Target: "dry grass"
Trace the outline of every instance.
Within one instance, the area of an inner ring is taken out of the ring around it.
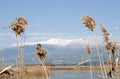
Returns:
[[[105,49],[107,49],[108,52],[108,64],[110,66],[110,71],[108,73],[110,78],[114,78],[112,76],[115,73],[114,71],[115,71],[118,64],[118,62],[117,62],[118,60],[117,57],[115,57],[115,52],[117,52],[118,49],[118,46],[117,43],[111,40],[109,36],[110,36],[109,32],[105,28],[104,26],[100,25],[101,26],[101,29],[103,33],[103,38],[105,42],[106,42]],[[117,60],[117,61],[116,61]]]
[[[0,79],[40,79],[45,78],[46,75],[42,67],[38,65],[39,66],[29,66],[21,67],[18,69],[17,67],[13,67],[13,68],[8,70],[2,74],[0,75]],[[47,68],[47,72],[49,75],[49,71]]]
[[[113,46],[113,51],[114,53],[118,51],[118,45],[115,41],[112,46]]]
[[[36,50],[36,53],[38,56],[43,68],[45,73],[46,73],[46,79],[49,79],[46,69],[46,67],[43,62],[44,58],[45,59],[47,52],[47,50],[43,48],[42,48],[41,44],[37,44],[36,48],[35,52]]]
[[[24,60],[23,47],[22,48],[22,53],[20,50],[18,39],[18,35],[21,35],[21,33],[24,33],[27,23],[28,24],[26,19],[24,18],[26,17],[21,16],[17,18],[15,22],[12,23],[10,27],[14,32],[16,35],[16,42],[18,50],[18,66],[24,65]],[[22,43],[23,36],[22,35],[21,42],[21,46],[23,46]]]
[[[100,24],[101,30],[103,33],[103,37],[104,41],[108,43],[109,41],[109,36],[110,34],[109,33],[104,26]]]
[[[106,48],[109,52],[110,51],[112,47],[111,42],[110,42],[106,45],[105,46],[105,50]]]
[[[46,67],[50,70],[90,70],[90,67],[88,66],[48,66]],[[99,66],[91,66],[93,71],[96,70],[101,70],[101,67]],[[104,66],[110,70],[110,66],[108,65]],[[119,65],[117,68],[118,70],[120,67]]]
[[[83,16],[82,19],[82,23],[86,25],[86,27],[87,27],[92,31],[93,31],[96,25],[96,23],[94,19],[92,17],[88,16]],[[96,48],[98,55],[99,60],[102,73],[104,76],[104,71],[105,73],[107,72],[102,70],[104,69],[105,71],[105,69],[103,61],[102,54],[99,49],[99,42],[97,42],[98,44],[97,43]],[[91,48],[87,47],[87,51],[89,55],[90,61],[90,63],[91,64],[91,53],[90,55],[91,51],[90,53],[90,49]],[[92,74],[92,69],[91,65],[90,66],[91,72],[91,79],[93,79]],[[96,35],[97,37],[97,33],[96,31]],[[104,30],[103,29],[103,31],[104,31]],[[103,66],[102,67],[102,65],[103,65]]]
[[[90,54],[91,54],[91,49],[89,44],[87,44],[86,47],[87,53]]]
[[[18,17],[16,21],[11,24],[11,29],[16,33],[14,34],[19,35],[25,31],[25,28],[27,24],[28,24],[26,19],[24,17],[20,16],[21,17]]]
[[[82,19],[82,23],[85,24],[86,28],[87,26],[92,32],[93,30],[94,29],[96,25],[95,21],[92,17],[88,16],[83,16]]]
[[[41,44],[37,44],[36,49],[36,53],[39,57],[39,58],[41,61],[45,59],[47,52],[47,50],[41,47]]]
[[[22,25],[24,26],[28,24],[26,19],[22,16],[20,16],[19,18],[18,16],[17,22]]]
[[[109,33],[105,28],[104,26],[100,25],[101,27],[101,29],[103,33],[103,38],[106,43],[105,47],[109,52],[111,49],[112,53],[113,53],[117,52],[118,48],[118,46],[116,42],[112,42],[112,41],[109,37]]]

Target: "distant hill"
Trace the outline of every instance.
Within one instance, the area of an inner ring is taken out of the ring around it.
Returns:
[[[83,60],[83,61],[88,59],[88,54],[87,56],[85,45],[86,47],[86,41],[82,39],[75,39],[71,40],[61,39],[52,39],[48,40],[44,42],[38,42],[41,43],[43,48],[47,49],[48,53],[46,57],[46,62],[50,62],[54,64],[63,65],[72,64],[70,65],[75,64],[73,65],[77,64]],[[17,46],[11,46],[13,47],[6,48],[1,50],[1,55],[3,58],[5,63],[3,64],[6,65],[12,64],[15,65],[17,60],[17,51],[18,51],[16,47]],[[39,62],[35,54],[35,45],[38,43],[27,43],[24,45],[24,49],[25,63],[28,64],[38,64]],[[97,54],[95,48],[93,44],[92,49],[93,52],[92,57],[94,61],[98,62]]]

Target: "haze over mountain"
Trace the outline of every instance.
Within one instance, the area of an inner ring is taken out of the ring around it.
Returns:
[[[43,44],[42,45],[42,47],[46,49],[47,49],[48,53],[46,57],[46,62],[50,62],[58,64],[75,64],[79,63],[82,59],[84,60],[88,59],[88,56],[86,52],[86,44],[89,42],[84,39],[59,39],[55,38],[53,39],[49,39],[45,41],[39,42],[28,42],[30,43],[26,42],[24,45],[24,50],[25,60],[26,64],[32,64],[39,63],[37,58],[35,54],[35,47],[37,43]],[[5,64],[11,64],[12,61],[12,64],[15,64],[17,59],[17,50],[16,45],[11,46],[13,47],[6,48],[1,50],[1,56],[5,59],[3,60],[8,63]],[[97,57],[97,53],[95,53],[91,56],[93,57]],[[94,45],[93,43],[93,46],[90,47],[93,47],[92,49],[94,49]],[[92,51],[95,52],[95,50]]]

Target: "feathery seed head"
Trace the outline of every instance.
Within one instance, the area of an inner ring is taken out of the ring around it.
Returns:
[[[83,16],[82,19],[82,23],[85,24],[86,28],[87,26],[92,32],[93,30],[94,29],[96,25],[95,21],[92,17],[88,16]]]

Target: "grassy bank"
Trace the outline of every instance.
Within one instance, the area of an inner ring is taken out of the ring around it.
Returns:
[[[42,66],[38,65],[27,65],[29,66],[19,67],[21,68],[16,67],[12,67],[9,69],[8,69],[2,73],[0,75],[0,79],[38,79],[42,78],[46,76],[45,73],[44,68],[43,70]],[[90,67],[88,66],[46,66],[47,68],[47,73],[50,74],[48,73],[52,70],[82,70],[87,71],[85,70],[90,70]],[[100,66],[91,66],[93,71],[96,70],[101,70]],[[105,66],[106,70],[110,70],[110,66]],[[0,68],[0,71],[4,70],[6,68]],[[120,69],[120,66],[116,68],[116,69]]]
[[[90,66],[48,66],[46,67],[50,70],[90,70]],[[101,70],[101,67],[99,66],[91,66],[92,68],[92,70]],[[105,66],[106,70],[110,70],[110,66]],[[120,69],[120,66],[116,68],[116,69]]]
[[[0,75],[0,79],[39,79],[45,77],[46,77],[45,71],[44,70],[42,66],[38,65],[36,66],[28,66],[18,67],[20,68],[16,67],[12,67],[9,69],[8,69],[2,73]],[[4,70],[6,68],[0,68],[0,71]],[[47,68],[47,72],[49,75],[49,71]]]

